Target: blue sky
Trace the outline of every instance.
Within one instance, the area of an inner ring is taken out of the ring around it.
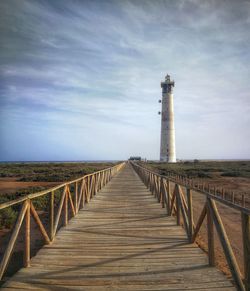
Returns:
[[[177,84],[174,91],[175,111],[176,143],[177,158],[182,159],[205,158],[215,159],[250,158],[250,1],[220,0],[181,0],[151,1],[137,0],[131,1],[39,0],[0,0],[0,31],[1,35],[0,54],[0,160],[68,160],[125,159],[131,155],[140,155],[149,159],[159,159],[160,125],[160,116],[156,113],[161,109],[158,101],[161,97],[160,83],[168,72]]]

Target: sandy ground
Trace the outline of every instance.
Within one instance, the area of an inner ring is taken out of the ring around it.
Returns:
[[[250,179],[248,178],[234,177],[223,177],[215,175],[212,179],[203,179],[204,182],[209,184],[212,187],[216,187],[219,191],[222,187],[226,192],[226,197],[230,199],[232,196],[232,192],[236,196],[234,197],[239,199],[240,201],[242,198],[242,194],[245,195],[246,200],[250,202]]]
[[[47,187],[52,187],[61,183],[63,182],[33,182],[31,181],[27,182],[17,181],[17,179],[15,178],[0,178],[0,195],[3,194],[10,194],[14,193],[19,190],[31,187],[40,187],[38,186]]]

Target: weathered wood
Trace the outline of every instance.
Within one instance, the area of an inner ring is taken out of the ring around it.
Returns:
[[[25,240],[24,245],[25,243],[24,252],[24,257],[23,259],[24,267],[29,267],[30,265],[30,200],[28,200],[25,202],[27,205],[27,209],[25,215]]]
[[[53,237],[55,236],[57,229],[60,217],[62,211],[62,207],[63,207],[66,194],[66,186],[65,186],[61,199],[59,205],[57,213],[55,220],[54,228],[54,232]]]
[[[245,194],[243,192],[241,201],[242,207],[245,207]]]
[[[28,206],[27,202],[24,202],[22,206],[21,210],[19,214],[16,222],[12,233],[8,244],[3,256],[0,266],[0,280],[1,280],[6,269],[11,256],[11,254],[13,250],[19,232],[28,207]]]
[[[199,187],[199,181],[190,180],[190,187],[191,187],[197,192],[203,195],[205,195],[205,197],[209,197],[217,201],[238,211],[240,211],[246,214],[250,215],[250,210],[248,207],[247,209],[245,204],[244,203],[244,207],[238,204],[232,203],[232,201],[224,199],[223,197],[218,197],[211,193],[202,190],[202,187]],[[143,166],[136,165],[137,170],[146,171],[149,175],[153,177],[155,175],[159,177],[161,176],[165,178],[167,177],[165,176],[163,176],[153,172],[147,169],[142,167]],[[169,178],[172,183],[176,183],[178,181],[177,185],[178,184],[182,186],[186,186],[186,184],[181,182],[177,175],[171,174],[168,176],[172,178]],[[222,192],[224,191],[222,188]],[[151,188],[150,191],[152,192]]]
[[[241,278],[241,274],[235,257],[233,252],[229,241],[225,230],[221,219],[215,203],[213,200],[209,199],[208,198],[207,203],[209,207],[212,218],[213,218],[214,224],[218,233],[218,236],[225,254],[226,259],[230,269],[236,285],[238,290],[244,291],[244,286]]]
[[[92,177],[93,188],[92,192],[92,196],[95,196],[96,194],[96,179],[94,174]],[[106,182],[109,182],[109,178],[108,181]]]
[[[30,262],[30,215],[32,215],[47,243],[53,240],[56,233],[62,210],[63,204],[65,207],[65,213],[64,222],[68,220],[68,208],[66,195],[70,195],[70,203],[72,208],[73,214],[75,209],[73,203],[72,199],[71,194],[69,190],[70,185],[76,183],[81,180],[83,180],[87,177],[97,175],[104,172],[115,174],[126,164],[122,163],[115,166],[92,174],[86,175],[82,178],[79,178],[70,182],[62,184],[44,191],[28,195],[24,197],[5,203],[0,204],[0,210],[12,206],[23,203],[22,208],[19,214],[12,233],[9,242],[1,260],[0,265],[0,280],[1,280],[6,269],[9,261],[23,221],[25,217],[24,238],[24,266],[29,266]],[[32,203],[31,206],[31,199],[32,199],[46,195],[46,194],[50,194],[49,207],[49,216],[50,236],[50,240],[41,221]],[[64,187],[64,191],[59,204],[59,207],[56,218],[54,223],[54,191]],[[68,187],[68,193],[66,192]]]
[[[176,193],[174,190],[172,197],[171,196],[170,210],[170,214],[171,216],[175,207]]]
[[[157,200],[153,197],[128,165],[110,183],[108,187],[103,188],[99,195],[73,218],[72,222],[66,228],[61,228],[54,243],[43,248],[31,261],[31,267],[20,271],[4,284],[3,290],[19,289],[26,290],[71,290],[75,289],[95,291],[102,290],[127,290],[131,291],[152,290],[217,290],[235,290],[230,281],[220,272],[214,268],[209,267],[207,263],[207,256],[194,244],[188,243],[184,230],[180,227],[176,226],[174,217],[166,216],[165,210],[160,207]]]
[[[53,241],[54,237],[54,192],[53,190],[50,194],[50,199],[49,212],[49,216],[50,232],[50,240]]]
[[[188,220],[186,211],[184,207],[183,198],[183,196],[181,194],[181,190],[179,184],[177,187],[177,191],[178,199],[177,201],[179,202],[179,206],[181,210],[183,220],[185,229],[188,236],[189,231],[188,228]]]
[[[189,227],[188,236],[190,244],[192,242],[193,230],[194,229],[193,227],[194,223],[193,218],[193,212],[192,197],[192,193],[190,188],[186,188],[187,201],[188,209],[188,223]]]
[[[207,201],[207,230],[208,248],[208,254],[209,264],[210,266],[214,266],[215,265],[215,261],[214,244],[214,234],[213,221],[211,215],[209,206]],[[207,198],[208,200],[211,198]]]
[[[68,201],[69,189],[67,185],[65,196],[64,203],[64,225],[65,227],[68,223]]]
[[[75,188],[74,203],[74,207],[76,214],[78,211],[78,180],[75,184]]]
[[[89,179],[89,200],[91,200],[93,196],[93,177],[92,175]],[[106,180],[105,178],[105,182],[106,184]]]
[[[48,235],[41,221],[37,212],[36,211],[32,202],[30,202],[30,210],[31,214],[33,217],[38,226],[40,231],[44,238],[46,243],[49,244],[50,242],[49,236]]]
[[[82,179],[80,190],[80,193],[78,199],[78,203],[77,203],[78,205],[77,212],[79,211],[81,207],[84,207],[85,201],[84,193],[85,179]]]
[[[171,215],[171,204],[170,200],[171,202],[170,193],[170,182],[168,178],[167,180],[167,201],[168,201],[167,205],[168,215]]]
[[[194,230],[192,238],[192,242],[194,242],[199,231],[204,220],[207,213],[207,205],[205,204],[203,208],[199,218],[196,226]]]
[[[174,190],[174,191],[176,194],[176,221],[177,225],[180,225],[180,195],[178,195],[178,184],[176,184]]]
[[[165,198],[164,200],[165,194],[165,190],[162,176],[160,179],[160,203],[162,204],[162,208],[166,207],[165,206]]]
[[[88,203],[89,203],[90,199],[90,177],[87,177],[86,186],[86,190],[85,194],[86,192],[85,202]],[[102,174],[103,176],[103,173]]]
[[[74,217],[76,214],[76,213],[73,201],[71,194],[71,193],[68,189],[68,197],[70,204],[73,215]]]
[[[242,213],[241,217],[242,221],[242,237],[243,244],[244,264],[244,282],[246,291],[249,291],[250,289],[250,219],[248,215],[243,213]]]

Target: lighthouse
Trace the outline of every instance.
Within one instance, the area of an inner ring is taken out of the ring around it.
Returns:
[[[161,82],[162,94],[162,100],[158,100],[162,104],[161,119],[161,134],[160,157],[160,161],[171,163],[176,163],[175,142],[175,138],[174,115],[173,93],[173,89],[175,82],[171,80],[169,75],[167,75],[164,82]]]

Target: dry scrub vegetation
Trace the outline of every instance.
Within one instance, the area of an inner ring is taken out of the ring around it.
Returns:
[[[29,194],[41,191],[59,184],[85,175],[114,165],[114,163],[108,162],[101,163],[0,163],[0,204]],[[18,211],[17,207],[10,207],[1,211],[0,212],[0,229],[9,228],[12,226],[16,219]],[[45,196],[35,200],[38,210],[42,210],[47,203],[48,197]]]
[[[180,162],[175,164],[160,163],[152,162],[143,163],[144,166],[163,175],[170,171],[176,174],[186,176],[193,179],[198,180],[202,183],[209,183],[211,187],[216,186],[218,189],[223,188],[226,190],[229,196],[233,190],[237,196],[243,194],[250,198],[250,161],[201,161],[195,160],[193,161]]]

